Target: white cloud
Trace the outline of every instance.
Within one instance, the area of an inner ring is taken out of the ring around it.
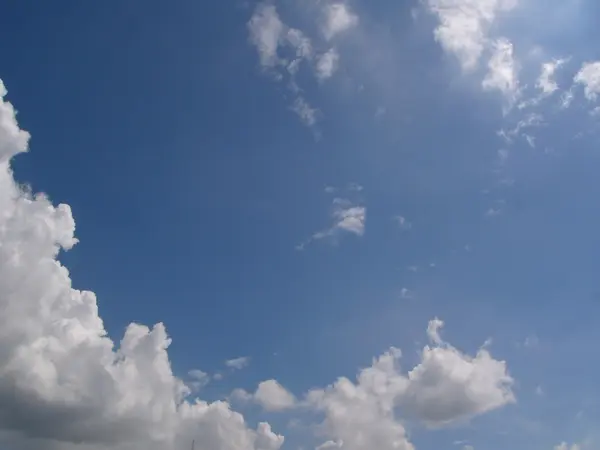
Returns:
[[[354,204],[347,199],[335,198],[333,201],[332,217],[334,222],[329,228],[315,233],[307,240],[296,247],[299,250],[304,249],[306,245],[313,241],[328,238],[337,238],[342,233],[347,233],[362,237],[365,231],[366,217],[366,207]]]
[[[428,328],[428,334],[435,347],[426,346],[423,350],[420,364],[408,373],[408,386],[402,396],[400,402],[403,406],[429,425],[438,426],[466,419],[506,405],[515,401],[512,391],[513,380],[507,372],[505,362],[493,359],[484,345],[473,358],[462,353],[442,340],[438,333],[444,322],[434,319]]]
[[[513,46],[511,42],[504,38],[500,38],[494,44],[493,49],[493,53],[488,63],[488,72],[481,84],[485,90],[498,90],[512,103],[519,94],[518,67],[513,55]]]
[[[291,107],[292,111],[294,111],[305,125],[310,126],[314,126],[317,121],[318,109],[311,107],[308,103],[302,96],[298,96]]]
[[[579,71],[574,78],[574,82],[584,86],[584,92],[585,96],[588,100],[593,101],[597,99],[598,94],[600,94],[600,61],[595,62],[588,62],[584,63]]]
[[[322,448],[338,448],[344,450],[362,450],[367,449],[390,450],[414,450],[412,444],[408,441],[405,429],[400,421],[394,416],[395,399],[405,388],[405,380],[396,373],[395,361],[400,355],[398,349],[392,349],[374,361],[372,366],[361,371],[356,383],[344,377],[338,379],[335,383],[324,389],[310,391],[306,399],[311,406],[324,414],[324,420],[320,428],[328,440]]]
[[[366,218],[366,208],[363,206],[355,205],[347,199],[335,198],[333,201],[334,208],[333,209],[332,215],[335,220],[335,223],[332,228],[346,231],[359,236],[364,234]]]
[[[518,121],[514,128],[507,130],[503,129],[498,131],[497,134],[501,137],[508,143],[512,143],[514,138],[521,136],[525,137],[529,135],[523,131],[526,130],[544,125],[543,116],[539,114],[535,113],[530,113]]]
[[[513,381],[506,371],[505,363],[492,358],[488,351],[482,347],[475,357],[465,355],[441,339],[439,331],[443,325],[442,320],[434,319],[429,324],[427,332],[434,346],[424,348],[421,355],[421,362],[406,375],[401,374],[398,363],[401,353],[398,349],[392,348],[375,360],[371,366],[360,371],[355,383],[343,376],[327,388],[309,391],[306,403],[325,415],[321,428],[327,440],[325,448],[339,448],[345,450],[362,450],[367,448],[412,450],[413,446],[408,440],[402,422],[395,417],[395,411],[399,409],[433,426],[444,425],[481,414],[514,401],[511,389]]]
[[[250,393],[243,389],[238,388],[233,390],[230,395],[230,399],[236,402],[242,403],[255,402],[268,412],[281,411],[292,408],[296,406],[296,400],[293,394],[288,391],[279,383],[276,380],[272,379],[261,382],[254,393]]]
[[[443,342],[439,333],[444,323],[439,318],[435,318],[428,323],[427,332],[428,337],[430,341],[437,345],[441,345]]]
[[[353,13],[352,13],[347,5],[343,3],[333,3],[331,4],[326,4],[324,8],[325,20],[322,29],[323,34],[327,40],[330,40],[337,35],[351,28],[355,27],[358,23],[358,17]]]
[[[0,262],[0,421],[3,430],[0,436],[8,447],[31,447],[35,439],[36,447],[77,449],[80,444],[90,444],[84,448],[138,449],[164,449],[187,448],[194,437],[200,448],[220,450],[275,450],[283,444],[283,437],[273,433],[268,424],[260,424],[256,430],[249,429],[241,415],[231,410],[226,402],[208,403],[200,400],[186,401],[189,391],[181,380],[173,375],[167,351],[170,341],[162,324],[149,328],[139,324],[130,324],[118,346],[107,336],[93,292],[73,290],[68,270],[57,260],[58,251],[70,249],[77,241],[74,236],[75,223],[68,205],[54,206],[44,195],[32,195],[22,190],[13,179],[9,161],[14,155],[27,150],[28,134],[19,129],[12,106],[3,100],[6,91],[0,82]]]
[[[191,382],[186,383],[188,387],[190,387],[193,391],[197,391],[208,384],[211,378],[209,374],[197,369],[193,369],[188,372],[188,376],[191,378]]]
[[[275,380],[268,380],[260,383],[254,395],[255,401],[268,411],[279,411],[288,409],[294,406],[296,401],[293,395],[282,386]]]
[[[225,361],[225,365],[229,368],[236,370],[240,370],[249,365],[250,361],[250,357],[244,356],[245,357],[240,357],[232,359],[227,360]]]
[[[315,69],[317,78],[319,81],[323,81],[329,78],[334,74],[338,67],[339,61],[339,55],[335,48],[331,48],[331,49],[324,53],[318,57]]]
[[[286,26],[282,23],[276,10],[275,6],[261,3],[257,7],[252,17],[248,23],[248,27],[251,41],[255,46],[259,54],[260,62],[263,67],[272,68],[279,64],[278,50],[283,34],[286,30]]]
[[[472,70],[476,67],[481,56],[488,44],[488,29],[495,21],[499,13],[513,9],[517,5],[517,0],[426,0],[426,4],[429,10],[437,16],[439,23],[434,32],[434,37],[446,52],[454,54],[458,58],[463,70]]]
[[[312,128],[317,122],[317,109],[311,107],[304,97],[300,94],[301,90],[296,81],[295,77],[303,61],[313,61],[313,49],[311,41],[302,31],[288,26],[282,22],[274,5],[263,3],[259,3],[247,25],[251,42],[255,46],[259,56],[261,67],[278,81],[288,79],[287,88],[295,97],[290,109],[295,112],[303,123]],[[330,59],[331,67],[327,67],[327,60],[317,62],[315,75],[319,78],[327,76],[326,70],[329,70],[331,75],[337,66],[337,59]],[[291,57],[285,58],[279,55],[283,49],[290,49],[293,53]]]
[[[574,96],[572,88],[562,93],[560,98],[561,108],[564,109],[568,108],[571,104],[573,100]]]
[[[536,82],[536,87],[541,90],[543,95],[549,95],[555,92],[558,88],[557,84],[554,77],[556,71],[569,60],[567,59],[556,59],[542,64],[541,72]]]

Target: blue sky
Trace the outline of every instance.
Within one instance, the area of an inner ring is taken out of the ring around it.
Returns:
[[[3,312],[0,325],[0,441],[8,448],[105,449],[188,448],[194,438],[197,450],[366,449],[501,449],[594,450],[599,446],[598,355],[600,296],[598,141],[600,125],[599,5],[590,0],[424,0],[420,2],[300,0],[249,2],[82,2],[66,1],[22,2],[2,6],[0,78],[8,92],[0,106],[0,296]]]

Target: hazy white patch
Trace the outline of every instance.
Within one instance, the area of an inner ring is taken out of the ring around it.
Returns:
[[[291,110],[297,114],[300,119],[305,125],[310,126],[314,126],[317,121],[318,109],[311,107],[307,101],[301,96],[298,96],[291,107]]]
[[[239,357],[232,359],[227,360],[226,359],[225,364],[228,368],[236,370],[240,370],[248,366],[251,358],[247,356],[243,356],[245,357]]]
[[[555,72],[570,59],[567,58],[565,59],[556,59],[542,64],[541,72],[536,82],[535,86],[542,91],[542,95],[549,95],[553,93],[558,89],[558,85],[555,79]]]
[[[277,12],[275,6],[261,3],[257,7],[252,17],[248,23],[248,27],[250,35],[250,39],[258,51],[261,65],[267,68],[273,68],[280,62],[278,56],[278,48],[286,27],[281,21]]]
[[[325,19],[322,28],[323,34],[327,40],[330,40],[339,34],[354,27],[358,24],[358,16],[353,13],[345,3],[329,3],[324,6],[324,11]]]
[[[437,16],[439,23],[434,32],[434,37],[446,52],[453,54],[457,57],[463,70],[469,71],[475,69],[483,52],[489,44],[488,35],[488,30],[497,19],[498,14],[513,9],[517,4],[517,0],[424,0],[429,11]]]
[[[482,87],[486,90],[497,90],[501,92],[508,101],[511,106],[519,95],[518,67],[513,54],[513,46],[511,42],[504,38],[500,38],[494,44],[493,49],[493,53],[488,63],[488,71],[482,83]]]
[[[315,69],[317,78],[319,81],[323,81],[329,78],[334,74],[338,67],[339,61],[339,55],[335,48],[331,48],[326,52],[322,54],[317,58],[316,67]]]
[[[403,299],[412,299],[413,297],[413,293],[408,289],[403,287],[400,292],[400,298]]]

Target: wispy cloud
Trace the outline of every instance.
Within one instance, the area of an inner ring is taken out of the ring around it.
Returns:
[[[507,38],[502,38],[495,41],[492,55],[488,63],[488,71],[482,82],[482,87],[486,90],[498,90],[507,98],[510,107],[515,102],[519,94],[518,67],[513,55],[513,45]]]
[[[425,0],[429,11],[437,16],[439,24],[434,31],[435,38],[446,52],[453,54],[457,57],[464,71],[470,71],[476,68],[484,51],[489,45],[488,31],[500,13],[513,9],[517,4],[517,0]]]
[[[245,357],[239,357],[231,359],[225,361],[225,366],[231,369],[238,370],[240,370],[244,368],[249,365],[251,358],[247,356],[243,356]]]
[[[325,4],[323,11],[325,17],[322,29],[323,34],[327,40],[330,40],[339,34],[357,25],[358,23],[358,16],[351,11],[346,3],[333,3],[329,4]]]

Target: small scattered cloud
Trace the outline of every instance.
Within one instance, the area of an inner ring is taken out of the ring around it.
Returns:
[[[326,4],[323,11],[325,17],[322,28],[322,33],[327,40],[331,40],[337,35],[351,28],[355,27],[358,23],[358,16],[351,11],[346,3],[332,3],[330,4]]]
[[[192,379],[186,384],[194,391],[198,391],[209,383],[211,378],[209,374],[203,371],[197,369],[193,369],[188,372],[188,376]]]
[[[266,410],[269,411],[280,411],[294,407],[296,400],[294,396],[280,384],[275,380],[271,379],[260,383],[254,395],[254,400]]]
[[[308,103],[302,96],[298,96],[291,107],[291,110],[295,112],[304,124],[309,126],[313,126],[317,123],[318,109],[311,107]]]
[[[297,246],[297,250],[302,250],[310,243],[314,241],[329,238],[337,239],[342,234],[351,234],[359,237],[364,235],[366,222],[366,207],[352,203],[349,199],[335,198],[333,201],[333,207],[331,215],[333,220],[333,224],[329,228],[315,233],[305,242]]]
[[[286,85],[294,99],[290,107],[305,125],[312,128],[316,125],[318,118],[318,109],[311,106],[307,99],[303,96],[296,80],[296,75],[302,63],[306,61],[312,64],[314,57],[314,51],[312,41],[301,30],[290,27],[282,21],[276,8],[273,4],[264,2],[257,5],[247,25],[250,41],[256,49],[262,70],[277,81],[289,80]],[[332,54],[324,59],[323,55],[317,60],[315,75],[318,79],[331,76],[337,67],[338,61]],[[292,54],[287,56],[280,55],[284,50]],[[331,63],[331,67],[327,67],[327,63]]]
[[[250,362],[251,358],[247,356],[243,356],[245,357],[239,357],[231,359],[225,361],[225,366],[231,369],[236,370],[240,370],[248,366]]]
[[[280,61],[278,55],[278,48],[282,39],[282,36],[286,28],[280,19],[278,14],[274,5],[264,4],[259,4],[248,24],[250,39],[256,48],[259,54],[260,63],[263,68],[274,68]]]
[[[541,90],[543,95],[550,95],[558,90],[558,85],[555,79],[555,72],[569,60],[570,59],[566,58],[562,59],[556,59],[542,64],[541,72],[536,82],[535,87]]]
[[[508,39],[500,38],[494,42],[492,55],[489,60],[488,65],[488,71],[482,82],[482,86],[484,90],[498,90],[505,96],[511,106],[519,95],[518,67],[513,54],[513,45]]]
[[[316,69],[315,67],[317,79],[322,82],[326,80],[332,76],[338,68],[339,60],[339,55],[335,48],[331,48],[326,52],[322,54],[317,58]]]
[[[568,109],[571,104],[574,98],[573,88],[569,89],[569,90],[562,93],[560,99],[560,105],[561,109]]]
[[[440,319],[435,318],[429,322],[427,329],[427,335],[431,342],[439,346],[443,341],[440,336],[439,332],[444,324]]]
[[[585,62],[574,77],[574,82],[577,84],[581,84],[584,88],[584,96],[590,101],[595,101],[600,93],[600,61],[595,62]]]
[[[254,393],[250,393],[243,389],[239,388],[235,389],[229,396],[231,401],[242,404],[252,402],[261,406],[265,411],[274,412],[278,412],[292,408],[296,406],[296,397],[275,380],[272,379],[261,382]]]
[[[455,55],[458,59],[463,70],[470,71],[477,67],[480,57],[489,45],[488,31],[497,19],[499,14],[513,9],[517,4],[517,0],[426,0],[425,4],[430,12],[437,16],[439,23],[433,32],[436,40],[446,52]]]

